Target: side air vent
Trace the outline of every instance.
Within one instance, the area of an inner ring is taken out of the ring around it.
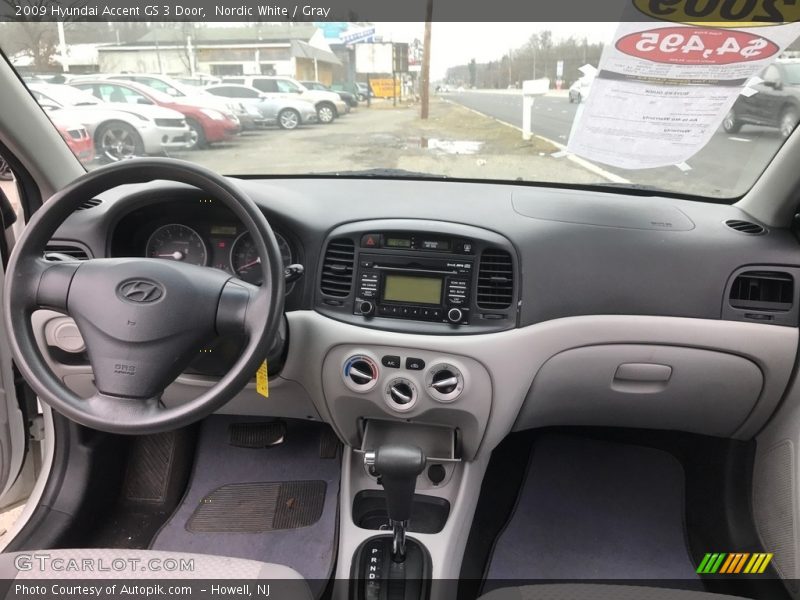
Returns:
[[[731,287],[729,300],[731,305],[735,308],[779,312],[785,312],[791,310],[793,305],[793,277],[789,273],[776,271],[748,271],[737,276]]]
[[[752,222],[740,220],[728,220],[724,222],[726,226],[736,231],[749,235],[761,235],[765,233],[766,229],[760,225]]]
[[[502,249],[487,248],[481,255],[478,274],[477,304],[481,309],[494,310],[508,309],[513,301],[513,263],[510,253]]]
[[[320,289],[323,294],[336,297],[347,297],[351,291],[354,271],[355,247],[353,240],[345,238],[332,239],[328,244],[323,261],[322,274],[320,285]]]
[[[87,260],[89,256],[87,249],[81,245],[75,244],[67,244],[63,243],[50,243],[46,245],[45,254],[47,259],[56,261],[63,260]]]
[[[76,210],[80,211],[90,209],[101,204],[102,200],[96,198],[92,198],[87,200],[80,204]]]

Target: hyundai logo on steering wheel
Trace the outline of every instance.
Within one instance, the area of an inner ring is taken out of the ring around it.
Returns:
[[[165,291],[161,284],[149,280],[139,279],[128,280],[120,284],[117,291],[121,298],[136,303],[147,303],[154,302],[163,297]]]

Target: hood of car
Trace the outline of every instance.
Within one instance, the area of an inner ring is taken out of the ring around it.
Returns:
[[[137,104],[125,105],[115,104],[113,107],[109,106],[108,108],[119,111],[141,116],[151,120],[158,119],[182,119],[183,115],[179,112],[168,108],[152,105],[143,105]]]
[[[238,99],[230,99],[218,97],[208,94],[199,94],[178,97],[173,99],[177,103],[200,108],[209,108],[225,112],[232,112],[236,110],[235,106],[241,103]]]
[[[102,104],[97,105],[80,106],[61,108],[57,110],[48,111],[48,115],[54,120],[57,118],[66,120],[71,119],[78,122],[88,127],[95,127],[101,122],[113,119],[122,120],[135,126],[144,122],[143,120],[132,113],[122,110],[118,110]]]

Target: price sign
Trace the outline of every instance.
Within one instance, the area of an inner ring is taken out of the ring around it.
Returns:
[[[616,48],[621,52],[630,56],[660,63],[667,63],[687,65],[720,65],[762,60],[778,53],[779,46],[764,37],[743,31],[706,28],[678,27],[668,27],[633,33],[621,38],[616,42]]]

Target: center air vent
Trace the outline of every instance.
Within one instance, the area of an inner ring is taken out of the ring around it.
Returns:
[[[793,304],[793,277],[789,273],[777,271],[748,271],[737,276],[731,287],[729,301],[734,308],[780,312],[791,311]]]
[[[339,238],[329,241],[323,261],[320,289],[323,294],[336,297],[347,297],[351,291],[353,278],[355,254],[355,245],[351,239],[343,238]]]
[[[513,301],[513,262],[509,252],[499,249],[490,248],[483,251],[480,260],[478,276],[477,304],[481,309],[494,310],[508,309]]]
[[[766,229],[762,226],[752,222],[740,220],[728,220],[724,222],[726,226],[738,232],[750,235],[760,235],[765,233]]]
[[[62,243],[48,243],[45,250],[45,255],[48,260],[60,261],[73,260],[87,260],[89,257],[88,251],[82,245]]]

